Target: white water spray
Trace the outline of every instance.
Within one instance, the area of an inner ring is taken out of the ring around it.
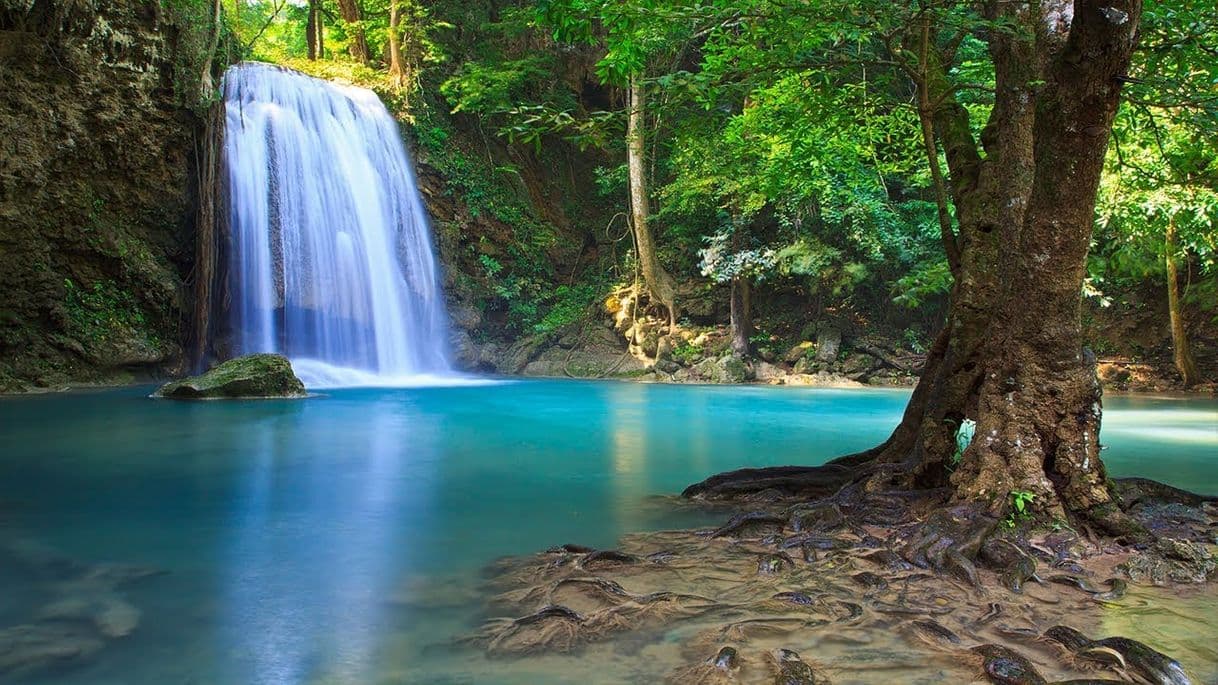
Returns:
[[[230,68],[224,82],[226,106],[225,148],[231,229],[230,277],[237,352],[278,352],[288,356],[301,379],[311,387],[354,385],[414,385],[451,375],[447,349],[447,320],[427,218],[395,120],[372,91],[331,83],[267,64],[245,63]]]

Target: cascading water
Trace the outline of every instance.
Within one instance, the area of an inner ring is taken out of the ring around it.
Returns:
[[[229,69],[224,84],[226,107],[225,152],[231,234],[230,276],[236,345],[240,353],[279,352],[288,356],[301,379],[310,387],[411,383],[449,375],[446,314],[427,219],[395,120],[372,91],[331,83],[267,64],[243,63]]]

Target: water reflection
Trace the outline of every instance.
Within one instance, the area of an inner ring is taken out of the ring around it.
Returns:
[[[367,421],[357,428],[328,425],[325,400],[310,404],[299,416],[286,416],[247,427],[243,440],[248,459],[231,526],[231,549],[225,561],[225,618],[220,627],[234,651],[243,656],[242,681],[279,685],[313,682],[364,683],[373,679],[383,639],[398,617],[387,600],[411,561],[411,550],[418,549],[419,523],[430,520],[430,470],[439,460],[436,436],[441,428],[436,417],[417,410],[410,402],[378,402],[368,408]],[[300,449],[331,449],[328,460],[299,460]],[[322,434],[330,428],[349,431],[340,442]]]

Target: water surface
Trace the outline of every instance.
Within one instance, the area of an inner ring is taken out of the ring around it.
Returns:
[[[564,541],[609,548],[625,532],[706,525],[710,515],[666,498],[709,474],[742,466],[818,463],[880,442],[896,422],[907,398],[906,391],[666,386],[606,382],[522,381],[490,386],[343,390],[307,400],[181,403],[146,399],[147,388],[0,399],[0,540],[35,540],[81,560],[147,563],[170,572],[122,592],[144,614],[136,633],[113,642],[87,666],[39,681],[87,685],[193,683],[624,683],[624,675],[570,658],[544,661],[544,672],[486,666],[478,657],[448,648],[451,637],[477,625],[479,571],[499,556],[532,552]],[[1107,399],[1102,438],[1111,475],[1144,475],[1193,490],[1218,495],[1218,401],[1114,397]],[[1176,631],[1188,607],[1158,610],[1153,606],[1128,606],[1113,619],[1172,636],[1171,646],[1213,656],[1218,628],[1207,622]],[[26,602],[0,601],[0,627],[23,621]],[[12,596],[36,596],[45,589],[18,583]]]

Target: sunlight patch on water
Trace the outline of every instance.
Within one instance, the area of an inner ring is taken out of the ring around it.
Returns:
[[[1199,410],[1184,410],[1176,409],[1169,413],[1159,410],[1127,409],[1109,409],[1104,412],[1104,434],[1110,437],[1118,434],[1125,437],[1184,444],[1218,446],[1218,412]]]

